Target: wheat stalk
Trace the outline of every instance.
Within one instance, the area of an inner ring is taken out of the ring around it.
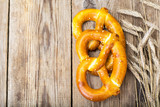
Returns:
[[[160,31],[160,28],[153,23],[150,22],[146,20],[146,15],[144,7],[144,4],[158,10],[160,10],[160,6],[156,4],[149,1],[144,0],[140,0],[140,1],[142,4],[144,14],[144,18],[141,13],[136,11],[125,9],[119,9],[117,12],[121,14],[128,15],[133,17],[142,19],[142,21],[145,25],[145,29],[144,31],[142,27],[136,26],[129,22],[125,20],[121,20],[122,28],[124,31],[125,32],[129,33],[138,38],[137,40],[139,41],[138,47],[135,46],[131,43],[127,41],[126,42],[127,46],[132,50],[132,54],[131,52],[127,55],[128,57],[128,67],[143,88],[142,87],[143,92],[143,96],[145,97],[147,107],[148,106],[159,107],[160,105],[160,81],[160,68],[159,70],[160,65],[160,61],[157,56],[156,53],[157,53],[155,49],[160,50],[159,47],[160,48],[156,40],[152,38],[153,33],[155,30]]]
[[[149,6],[158,10],[160,10],[160,6],[156,4],[149,1],[143,0],[141,0],[139,1]]]

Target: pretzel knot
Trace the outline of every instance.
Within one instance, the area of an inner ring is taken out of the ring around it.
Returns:
[[[95,30],[85,30],[77,40],[76,45],[76,50],[80,59],[81,62],[79,66],[78,65],[76,80],[79,91],[81,92],[83,96],[90,100],[95,101],[100,101],[104,100],[109,97],[113,95],[117,95],[118,94],[120,90],[119,87],[120,87],[125,76],[127,67],[127,63],[125,49],[119,40],[118,35],[102,30],[101,31]],[[97,40],[101,42],[104,45],[98,57],[98,58],[89,57],[87,51],[87,47],[86,49],[87,43],[91,40]],[[103,85],[100,89],[94,89],[90,88],[86,80],[86,72],[88,71],[94,74],[96,72],[97,72],[102,81]],[[114,58],[113,70],[111,76],[109,76],[106,68],[105,65],[106,60],[111,50],[112,53]]]
[[[100,101],[104,100],[113,95],[115,95],[119,94],[121,85],[125,76],[127,67],[127,60],[125,50],[125,40],[122,29],[121,28],[119,24],[108,12],[105,8],[100,9],[102,10],[92,9],[87,9],[82,11],[77,14],[73,20],[73,33],[76,39],[77,39],[76,44],[76,50],[81,63],[79,65],[77,70],[76,81],[79,90],[83,96],[90,100],[95,101]],[[103,86],[99,89],[92,89],[88,84],[86,78],[86,72],[89,72],[94,75],[98,75],[101,79]],[[91,20],[96,21],[96,26],[95,30],[86,30],[82,32],[82,28],[81,30],[82,24],[87,20]],[[96,49],[99,45],[99,43],[101,43],[101,47],[100,48],[101,52],[97,58],[91,57],[89,57],[88,53],[88,49],[91,50]],[[108,60],[106,59],[111,56],[111,61],[108,63],[112,63],[113,68],[112,73],[109,77],[109,75],[107,69],[105,65]],[[104,23],[107,28],[108,28],[109,32],[104,30],[103,31],[103,27]]]
[[[120,25],[116,20],[114,17],[109,14],[107,9],[105,8],[103,8],[99,10],[97,9],[86,9],[79,12],[73,19],[73,24],[72,22],[73,28],[73,34],[76,39],[78,39],[79,35],[80,37],[82,33],[82,26],[84,22],[89,21],[95,21],[96,23],[95,30],[103,30],[104,24],[105,26],[108,30],[109,32],[118,34],[119,36],[119,40],[125,48],[125,39],[122,29]],[[95,50],[98,46],[98,50],[99,49],[101,50],[103,46],[99,41],[93,40],[89,42],[87,47],[88,47],[89,50]],[[106,63],[106,68],[111,71],[113,67],[113,55],[110,54],[108,59]]]

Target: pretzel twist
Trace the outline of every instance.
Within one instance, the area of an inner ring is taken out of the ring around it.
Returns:
[[[119,39],[123,46],[125,47],[125,39],[122,29],[120,25],[114,17],[107,12],[109,11],[105,8],[103,8],[99,10],[97,9],[86,9],[79,12],[73,19],[73,24],[72,22],[73,28],[73,34],[76,39],[80,36],[81,36],[82,32],[82,26],[84,22],[89,21],[95,21],[96,23],[95,30],[103,30],[104,24],[105,26],[108,30],[109,32],[118,34],[119,35]],[[89,42],[87,47],[88,47],[89,50],[94,50],[98,47],[101,50],[103,46],[99,41],[93,40]],[[113,55],[110,54],[108,59],[106,63],[106,67],[108,70],[112,70],[113,62]]]
[[[82,95],[88,99],[94,101],[100,101],[104,100],[109,97],[113,95],[117,95],[120,91],[119,87],[120,87],[125,76],[127,67],[127,61],[126,56],[125,49],[119,41],[118,39],[118,35],[102,30],[103,31],[89,30],[85,30],[77,40],[76,45],[76,50],[81,62],[79,66],[78,65],[76,80],[78,88]],[[89,57],[87,51],[87,43],[91,40],[97,40],[101,42],[104,45],[100,53],[98,58]],[[98,74],[102,81],[103,85],[100,89],[94,89],[90,88],[86,80],[86,73],[87,71],[91,72],[93,74],[98,73]],[[111,76],[109,77],[105,64],[107,58],[111,50],[112,53],[114,58],[113,70]]]
[[[125,40],[122,29],[121,28],[118,22],[108,13],[107,9],[103,8],[101,10],[93,9],[87,9],[82,11],[77,14],[73,20],[73,34],[77,40],[76,45],[76,50],[81,63],[79,65],[77,70],[76,81],[79,90],[83,96],[90,100],[95,101],[100,101],[104,100],[113,95],[117,95],[120,91],[120,87],[125,76],[127,67],[127,60],[125,50]],[[101,79],[103,86],[99,89],[92,89],[88,84],[86,78],[86,72],[89,72],[94,75],[98,75]],[[96,25],[95,30],[86,30],[82,32],[82,25],[86,20],[91,20],[96,22]],[[97,48],[98,46],[101,51],[98,57],[97,58],[91,57],[89,57],[88,53],[88,49],[93,50]],[[108,66],[113,66],[113,68],[111,76],[109,76],[108,71]],[[105,25],[109,31],[110,32],[103,30],[103,25]],[[107,68],[106,70],[106,65],[104,64],[107,64]],[[98,44],[101,43],[100,45]]]

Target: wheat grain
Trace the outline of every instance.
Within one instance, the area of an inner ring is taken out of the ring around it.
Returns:
[[[143,48],[146,43],[151,35],[154,31],[155,30],[153,26],[151,27],[150,28],[145,34],[143,38],[140,42],[138,48],[142,47]]]
[[[135,17],[140,18],[144,19],[143,18],[143,17],[139,12],[131,10],[125,9],[120,9],[116,12],[123,14]]]
[[[126,43],[134,52],[138,53],[138,51],[136,47],[128,42],[127,40]]]
[[[158,5],[149,1],[144,0],[140,0],[141,2],[149,6],[158,10],[160,10],[160,5]]]
[[[121,20],[123,26],[129,29],[134,30],[138,32],[144,32],[144,31],[141,27],[133,25],[133,24],[127,21],[123,20]]]
[[[150,27],[153,26],[154,28],[155,29],[159,31],[160,31],[160,28],[154,24],[148,21],[144,21],[146,25]]]
[[[138,37],[139,36],[137,32],[133,30],[123,27],[122,28],[124,31],[129,33]]]

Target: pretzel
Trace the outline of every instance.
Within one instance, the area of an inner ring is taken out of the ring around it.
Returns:
[[[115,95],[119,94],[120,90],[120,87],[125,76],[127,67],[127,61],[126,56],[125,49],[121,42],[119,40],[119,36],[116,34],[108,32],[104,30],[85,30],[77,40],[76,45],[76,50],[78,55],[81,62],[78,67],[76,76],[76,80],[77,86],[82,95],[89,100],[94,101],[100,101],[104,100],[113,95]],[[103,45],[103,47],[98,57],[98,58],[89,57],[88,55],[87,43],[92,40],[95,40],[100,41]],[[92,89],[88,84],[86,78],[86,72],[89,71],[94,74],[94,73],[98,73],[99,77],[100,77],[103,84],[103,86],[99,89]],[[107,70],[105,66],[106,60],[110,52],[110,50],[114,58],[113,69],[111,76],[109,77]]]
[[[79,35],[80,37],[82,33],[82,26],[84,22],[89,21],[95,21],[96,23],[95,30],[103,30],[104,24],[105,26],[108,30],[109,32],[118,34],[119,35],[119,39],[123,46],[125,47],[125,39],[122,29],[120,25],[114,17],[107,12],[109,11],[105,8],[103,8],[99,10],[97,9],[86,9],[79,12],[73,19],[73,24],[72,22],[73,30],[73,34],[76,39],[78,39]],[[102,46],[103,48],[102,44],[98,43],[100,42],[98,41],[93,40],[88,43],[88,49],[90,50],[94,50],[98,47],[101,51]],[[107,61],[106,66],[108,70],[112,70],[113,62],[113,55],[110,55]]]

